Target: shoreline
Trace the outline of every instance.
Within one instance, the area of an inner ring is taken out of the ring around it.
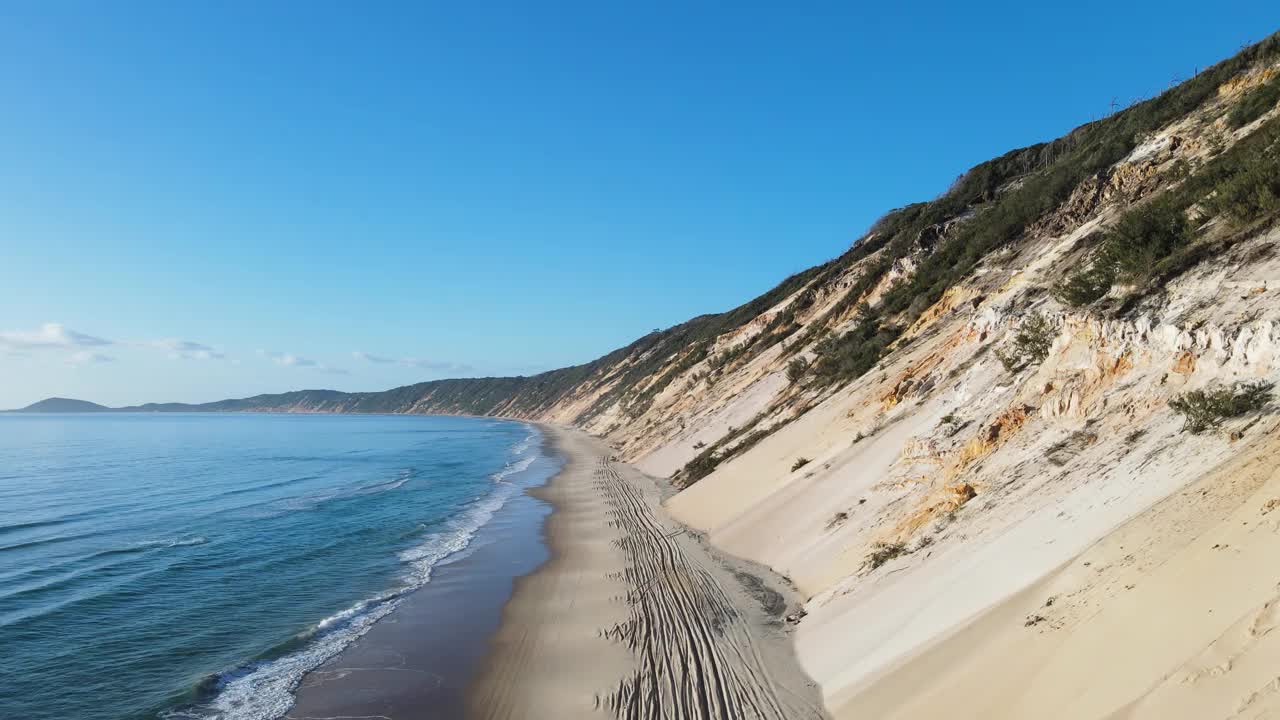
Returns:
[[[485,656],[488,637],[497,629],[503,607],[511,595],[513,581],[543,564],[550,553],[539,540],[545,519],[553,508],[529,491],[543,486],[563,465],[563,457],[544,428],[517,420],[539,434],[537,452],[529,466],[505,482],[515,482],[518,487],[461,548],[432,567],[430,581],[406,594],[396,607],[338,653],[306,674],[294,692],[294,705],[282,717],[286,720],[341,717],[374,717],[461,718],[465,712],[465,691]]]
[[[791,639],[794,628],[782,619],[799,602],[793,590],[769,571],[711,549],[704,538],[670,518],[660,504],[670,488],[630,466],[612,460],[613,449],[580,430],[537,423],[565,459],[562,468],[544,486],[526,491],[554,507],[541,531],[550,559],[516,581],[482,664],[467,692],[468,717],[489,720],[536,717],[578,718],[643,717],[800,719],[826,717],[817,685],[801,671]]]

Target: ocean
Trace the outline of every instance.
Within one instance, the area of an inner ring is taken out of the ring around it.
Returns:
[[[0,415],[0,718],[101,720],[164,719],[269,720],[287,713],[303,675],[333,658],[449,565],[465,557],[487,525],[527,488],[542,484],[559,467],[536,428],[520,423],[487,419],[408,416],[201,414],[8,415]],[[465,642],[484,643],[472,632]]]

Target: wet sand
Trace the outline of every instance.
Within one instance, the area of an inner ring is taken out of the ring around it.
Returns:
[[[347,649],[305,677],[288,719],[358,718],[388,720],[478,718],[652,718],[801,720],[824,717],[818,687],[801,672],[792,648],[793,627],[782,619],[800,605],[791,588],[768,570],[718,553],[704,539],[668,518],[660,503],[671,487],[613,459],[608,446],[580,431],[543,425],[565,466],[547,484],[512,499],[477,535],[465,556],[434,569],[432,579]]]
[[[431,581],[404,599],[402,604],[341,653],[305,676],[297,694],[296,704],[285,717],[294,720],[317,720],[321,718],[384,718],[388,720],[452,720],[465,716],[465,690],[486,653],[486,639],[495,631],[515,579],[536,569],[550,556],[541,540],[543,524],[552,507],[547,503],[523,493],[511,498],[487,525],[480,529],[466,551],[458,558],[433,568]],[[545,452],[536,463],[560,464],[554,453]]]
[[[659,503],[668,486],[612,459],[609,447],[577,430],[544,426],[567,459],[564,469],[538,494],[556,506],[544,529],[552,558],[534,573],[519,580],[492,641],[492,650],[468,695],[469,716],[483,719],[532,718],[761,718],[793,720],[824,717],[818,688],[798,668],[784,616],[799,605],[787,586],[768,571],[719,554],[667,516]]]

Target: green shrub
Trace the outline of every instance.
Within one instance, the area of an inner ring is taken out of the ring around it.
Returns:
[[[691,485],[712,473],[723,459],[711,448],[700,453],[687,463],[684,467],[684,485]]]
[[[1077,307],[1091,304],[1107,294],[1117,277],[1113,266],[1105,262],[1093,262],[1084,268],[1070,275],[1054,287],[1054,295],[1061,302],[1067,305]]]
[[[1185,213],[1186,204],[1166,196],[1125,213],[1106,235],[1100,260],[1101,266],[1113,268],[1117,275],[1133,281],[1145,278],[1158,262],[1188,242],[1191,237],[1191,229]]]
[[[908,550],[905,544],[900,542],[878,542],[873,545],[872,550],[867,556],[864,562],[864,566],[870,570],[874,570],[893,559],[902,555],[907,554]]]
[[[1271,120],[1202,167],[1156,200],[1128,211],[1104,236],[1100,249],[1088,266],[1070,275],[1055,287],[1055,295],[1064,303],[1075,306],[1087,305],[1102,297],[1118,278],[1157,287],[1193,266],[1215,251],[1211,245],[1191,243],[1193,233],[1187,212],[1197,203],[1209,214],[1222,217],[1235,224],[1258,222],[1280,216],[1280,118]]]
[[[809,458],[799,457],[793,464],[791,468],[791,472],[795,472],[811,462]]]
[[[1205,208],[1212,214],[1222,216],[1238,224],[1244,224],[1264,216],[1280,213],[1280,163],[1273,157],[1262,156],[1254,159],[1247,168],[1219,185],[1213,195],[1205,201]]]
[[[1243,96],[1228,115],[1227,122],[1233,128],[1239,128],[1250,123],[1275,107],[1280,98],[1280,74],[1265,83],[1250,91]]]
[[[1037,313],[1028,317],[1019,328],[1008,348],[998,349],[996,354],[1008,372],[1016,372],[1029,365],[1040,363],[1047,357],[1054,338],[1056,329],[1050,320],[1041,314]]]
[[[814,374],[827,383],[851,380],[860,376],[872,368],[881,357],[886,349],[902,332],[898,326],[882,323],[876,315],[865,315],[853,329],[840,335],[830,335],[822,339],[815,347],[817,357],[814,363]]]
[[[1183,430],[1197,434],[1220,426],[1225,420],[1237,417],[1262,409],[1271,399],[1273,383],[1260,381],[1234,384],[1210,390],[1195,390],[1169,400],[1169,406],[1184,417]]]
[[[789,382],[796,383],[802,380],[808,373],[810,368],[810,364],[808,360],[802,357],[798,357],[791,360],[786,367],[786,375]]]

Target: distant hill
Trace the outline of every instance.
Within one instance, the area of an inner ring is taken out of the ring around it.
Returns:
[[[304,412],[354,412],[344,400],[364,394],[351,394],[333,390],[303,390],[197,404],[179,403],[154,403],[118,408],[117,411],[130,412],[249,412],[253,411]]]
[[[69,413],[92,412],[110,412],[111,408],[91,402],[81,400],[55,397],[39,401],[19,410],[13,412],[40,413]]]

